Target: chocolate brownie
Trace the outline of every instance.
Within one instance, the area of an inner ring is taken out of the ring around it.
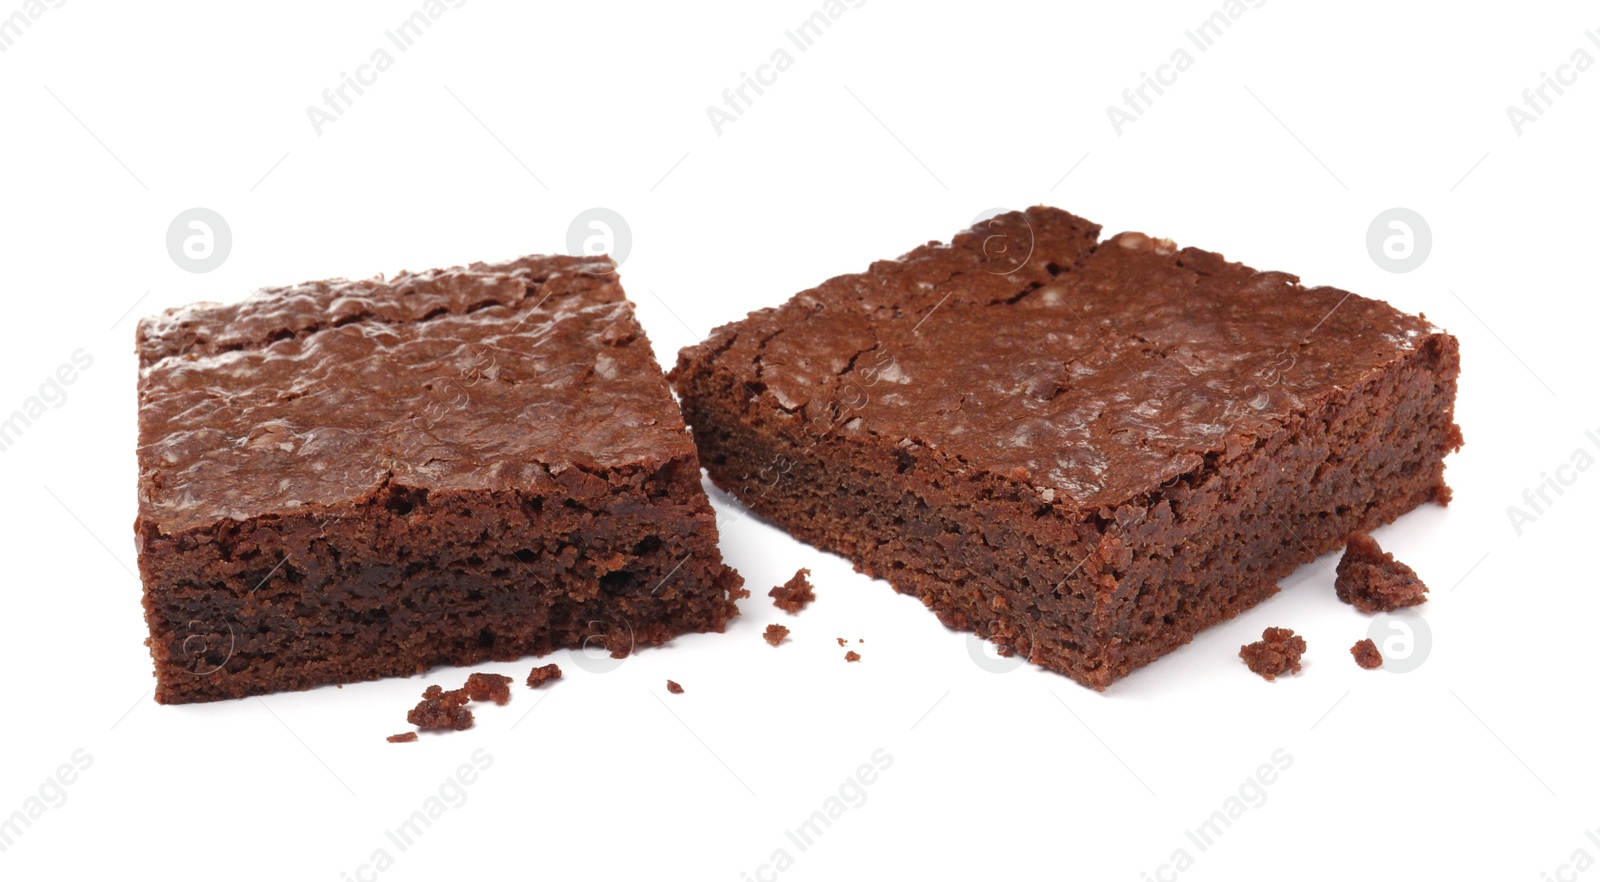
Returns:
[[[786,626],[779,624],[770,624],[766,627],[763,637],[770,644],[775,647],[777,646],[786,638],[790,631]]]
[[[538,688],[544,686],[547,682],[562,678],[562,671],[557,663],[534,667],[527,680],[527,685],[532,688]]]
[[[848,662],[858,662],[861,658],[860,654],[853,650],[846,652],[844,659]]]
[[[681,685],[674,681],[669,679],[666,682],[667,691],[672,694],[681,694],[685,691]]]
[[[1296,635],[1291,629],[1270,627],[1265,629],[1261,640],[1242,646],[1239,654],[1251,671],[1270,681],[1286,674],[1298,674],[1301,669],[1301,659],[1307,647],[1304,638]]]
[[[1279,579],[1356,533],[1386,522],[1426,501],[1446,501],[1442,458],[1462,443],[1452,415],[1460,360],[1457,340],[1421,318],[1337,289],[1302,287],[1292,274],[1256,271],[1215,254],[1130,232],[1101,241],[1099,226],[1055,208],[1005,214],[954,237],[800,293],[780,307],[759,310],[681,352],[671,377],[711,478],[757,514],[923,601],[950,627],[967,630],[1099,689],[1275,593]]]
[[[1335,589],[1338,598],[1364,612],[1382,612],[1420,604],[1426,601],[1427,587],[1412,569],[1383,550],[1370,535],[1358,534],[1350,537],[1336,569]]]
[[[776,586],[769,591],[769,596],[773,598],[774,605],[780,609],[795,615],[816,599],[813,587],[808,581],[809,569],[802,568],[789,580],[781,586]]]
[[[719,557],[714,513],[701,489],[697,453],[609,258],[532,257],[360,281],[335,280],[264,290],[240,303],[175,309],[139,323],[138,549],[159,702],[201,701],[421,672],[433,666],[512,660],[605,637],[628,651],[690,631],[723,631],[742,581]]]
[[[1368,638],[1359,641],[1351,647],[1351,652],[1357,664],[1364,669],[1375,669],[1381,667],[1383,663],[1383,658],[1375,643],[1372,639]]]

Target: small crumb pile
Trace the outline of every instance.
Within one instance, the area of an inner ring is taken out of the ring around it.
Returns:
[[[407,721],[423,730],[464,730],[472,727],[474,720],[472,712],[464,706],[470,701],[465,689],[446,691],[436,684],[428,686],[423,695],[423,699],[407,715]]]
[[[848,662],[858,662],[861,658],[860,654],[852,650],[847,652],[844,659]]]
[[[421,730],[461,731],[474,726],[474,715],[466,705],[470,702],[492,701],[501,706],[510,703],[512,678],[498,674],[473,672],[461,688],[447,691],[437,684],[429,685],[422,695],[423,699],[407,715],[407,720]],[[535,668],[528,681],[531,687],[562,676],[558,665],[551,664],[540,668]],[[388,736],[389,743],[404,743],[417,741],[417,731]]]
[[[1262,640],[1242,646],[1239,654],[1251,671],[1270,681],[1286,674],[1297,674],[1301,669],[1300,661],[1306,649],[1305,639],[1295,635],[1291,629],[1270,627],[1264,630]]]
[[[763,637],[770,644],[775,647],[779,645],[788,635],[790,632],[786,626],[779,624],[769,624],[766,628]]]

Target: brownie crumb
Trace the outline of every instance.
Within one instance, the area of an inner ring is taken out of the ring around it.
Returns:
[[[462,690],[473,701],[493,701],[499,705],[506,705],[511,699],[510,685],[512,681],[510,677],[496,674],[472,673],[467,680]]]
[[[418,732],[408,732],[400,733],[388,736],[386,740],[390,743],[406,743],[418,741]]]
[[[836,638],[837,642],[840,647],[844,647],[847,643],[847,639],[840,637],[841,638]]]
[[[858,662],[861,658],[860,654],[852,650],[845,653],[845,660],[848,662]]]
[[[675,681],[669,679],[666,683],[666,686],[669,693],[676,694],[682,694],[684,691],[683,687]]]
[[[1372,639],[1368,638],[1358,642],[1351,647],[1351,652],[1357,664],[1361,667],[1369,670],[1381,667],[1383,662],[1383,657]]]
[[[527,680],[527,686],[534,688],[539,688],[548,682],[562,677],[562,672],[559,665],[553,663],[533,668]]]
[[[1358,534],[1350,537],[1336,570],[1335,588],[1338,598],[1364,612],[1383,612],[1423,603],[1426,599],[1427,587],[1411,568],[1384,551],[1370,535]]]
[[[766,628],[763,636],[768,643],[775,647],[779,645],[787,636],[790,632],[788,628],[780,624],[769,624]]]
[[[1296,636],[1291,629],[1270,627],[1264,630],[1262,640],[1242,646],[1239,654],[1251,671],[1270,681],[1285,674],[1297,674],[1301,669],[1300,661],[1306,649],[1304,637]]]
[[[783,585],[773,588],[768,595],[774,599],[774,605],[790,614],[796,614],[815,599],[813,588],[807,578],[810,573],[809,569],[801,568],[796,572],[795,576]]]
[[[463,730],[473,727],[473,713],[465,707],[469,699],[464,689],[445,691],[437,685],[430,685],[423,694],[423,699],[407,714],[407,721],[423,730]]]

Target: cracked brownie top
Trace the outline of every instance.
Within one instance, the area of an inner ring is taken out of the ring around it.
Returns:
[[[656,361],[607,258],[537,257],[358,281],[336,280],[263,290],[235,305],[203,304],[169,311],[139,323],[140,513],[169,533],[226,519],[297,513],[317,503],[366,498],[391,481],[422,490],[517,488],[598,480],[587,471],[622,466],[656,467],[694,452]]]
[[[1116,503],[1198,468],[1210,458],[1233,458],[1278,429],[1290,415],[1314,407],[1320,393],[1351,384],[1422,344],[1437,328],[1382,303],[1327,287],[1303,288],[1292,274],[1257,271],[1212,253],[1131,232],[1100,241],[1098,226],[1061,210],[1037,207],[979,223],[947,244],[929,243],[896,260],[875,262],[866,272],[833,278],[778,307],[757,311],[681,353],[674,376],[698,363],[731,373],[742,382],[748,403],[776,408],[811,433],[867,434],[904,450],[932,449],[962,464],[1032,484],[1043,500],[1089,507]]]

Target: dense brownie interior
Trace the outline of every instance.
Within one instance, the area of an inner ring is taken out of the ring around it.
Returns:
[[[1228,262],[1219,255],[1128,232],[1101,243],[1097,226],[1060,210],[1038,208],[1002,216],[956,236],[799,294],[781,307],[757,311],[682,352],[672,376],[711,478],[764,518],[919,597],[949,626],[976,632],[1098,689],[1277,591],[1276,580],[1356,532],[1383,523],[1427,500],[1447,501],[1442,458],[1462,443],[1452,413],[1459,354],[1455,338],[1383,303]]]

